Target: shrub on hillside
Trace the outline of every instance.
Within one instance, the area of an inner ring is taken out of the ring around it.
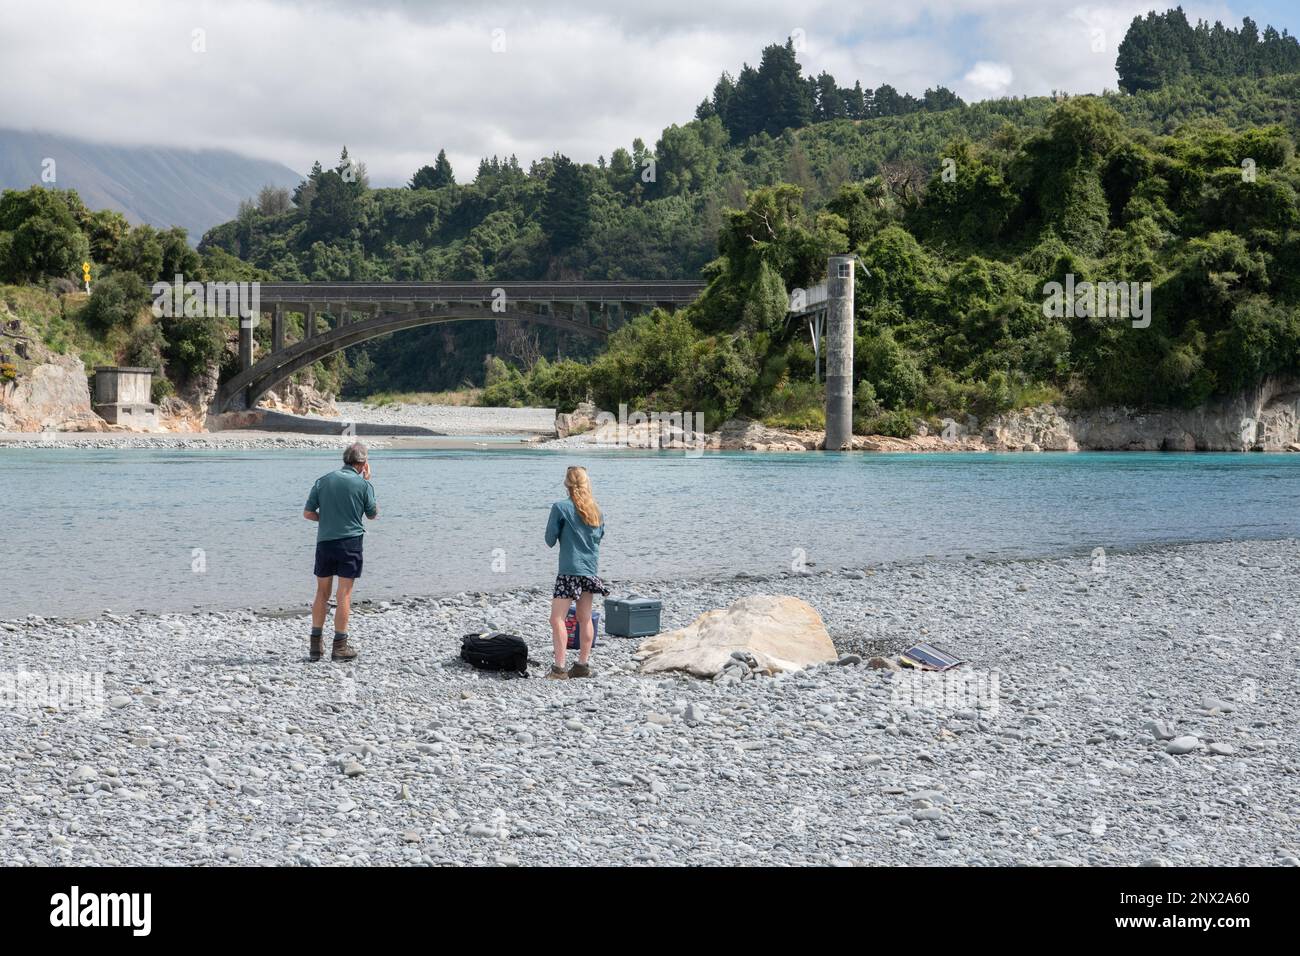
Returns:
[[[155,322],[141,325],[132,331],[125,350],[124,361],[127,366],[152,368],[160,375],[163,364],[163,354],[166,342],[161,328]]]
[[[192,379],[220,361],[225,351],[225,327],[222,319],[206,317],[182,317],[163,319],[166,342],[164,353],[170,370],[184,381]]]
[[[521,372],[497,357],[493,357],[488,364],[481,404],[491,407],[522,407],[530,403],[531,398],[526,380]]]
[[[159,376],[154,379],[151,388],[151,401],[156,405],[160,405],[164,399],[174,394],[176,390],[170,380],[165,377]]]
[[[807,379],[781,382],[763,404],[760,417],[764,423],[772,427],[799,429],[825,429],[824,388],[821,384]]]
[[[133,324],[141,311],[150,300],[148,290],[139,276],[131,271],[115,273],[95,282],[92,287],[92,292],[82,314],[83,321],[93,330],[102,334],[118,328],[128,328]]]
[[[910,438],[913,434],[913,415],[903,410],[895,410],[866,421],[863,427],[864,433],[899,438]]]
[[[34,282],[46,276],[70,276],[80,271],[80,264],[89,258],[89,243],[79,228],[66,198],[67,194],[34,186],[24,191],[10,190],[0,195],[0,279],[12,282]]]
[[[587,400],[591,390],[591,366],[567,359],[553,364],[541,357],[531,371],[529,389],[543,405],[552,406],[562,411],[572,410],[578,404]]]

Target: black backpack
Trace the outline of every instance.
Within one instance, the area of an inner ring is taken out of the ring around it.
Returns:
[[[528,649],[526,642],[518,636],[497,632],[489,632],[465,635],[462,640],[460,658],[475,667],[484,670],[513,672],[527,677]]]

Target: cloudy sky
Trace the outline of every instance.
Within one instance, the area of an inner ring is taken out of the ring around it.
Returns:
[[[945,84],[967,99],[1115,88],[1115,49],[1133,15],[1166,3],[1145,0],[1087,3],[1051,0],[844,0],[838,3],[771,0],[552,0],[536,3],[415,0],[54,0],[6,2],[0,29],[0,126],[70,134],[109,142],[228,148],[306,170],[315,158],[332,163],[342,143],[367,164],[376,185],[402,182],[445,147],[461,180],[468,180],[482,155],[516,153],[523,163],[558,150],[586,162],[640,136],[651,144],[665,125],[689,120],[723,68],[734,74],[767,44],[794,35],[805,72],[831,71],[842,85],[889,83],[917,95],[932,85]],[[1184,3],[1189,15],[1237,25],[1243,15],[1298,32],[1300,11],[1292,1],[1263,0],[1257,3]]]

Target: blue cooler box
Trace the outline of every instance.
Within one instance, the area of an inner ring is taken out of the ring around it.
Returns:
[[[651,636],[660,632],[661,600],[633,595],[621,599],[607,598],[604,603],[605,613],[605,630],[608,635],[623,637],[638,637]]]

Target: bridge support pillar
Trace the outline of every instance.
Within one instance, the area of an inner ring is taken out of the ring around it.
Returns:
[[[313,338],[316,334],[316,309],[314,303],[308,303],[306,307],[305,317],[304,338],[307,339]]]
[[[253,364],[253,328],[250,321],[241,320],[239,330],[239,354],[241,371],[249,369]]]
[[[283,309],[281,304],[277,303],[272,314],[272,352],[280,352],[284,348],[285,342],[285,326]]]
[[[828,257],[827,294],[825,415],[826,423],[825,450],[836,451],[852,448],[854,337],[854,279],[856,256],[848,254]]]

